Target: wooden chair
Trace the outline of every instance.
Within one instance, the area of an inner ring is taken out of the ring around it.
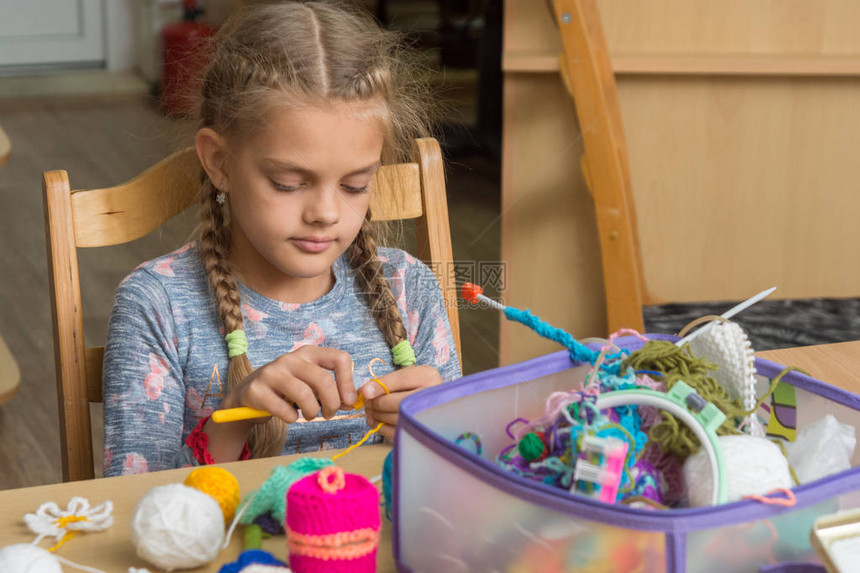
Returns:
[[[1,125],[0,127],[0,166],[5,165],[8,161],[11,154],[11,144],[9,138],[3,130]]]
[[[52,308],[63,473],[64,481],[94,478],[94,473],[89,403],[102,401],[103,347],[85,348],[77,249],[122,244],[144,236],[195,202],[200,179],[201,168],[194,150],[190,149],[167,158],[125,184],[110,188],[72,192],[66,171],[50,171],[43,174],[43,194],[47,251]],[[453,263],[443,165],[440,147],[435,139],[416,139],[413,145],[413,162],[379,168],[375,181],[371,209],[375,220],[415,219],[418,257],[444,271]],[[460,348],[457,294],[450,273],[437,271],[456,345]]]
[[[14,358],[6,345],[5,341],[0,336],[0,404],[4,403],[12,399],[16,395],[20,382],[20,371]],[[11,152],[11,144],[9,139],[0,125],[0,168],[8,162]]]
[[[641,257],[633,200],[628,156],[616,83],[598,9],[595,0],[550,0],[564,48],[560,68],[565,84],[574,100],[578,120],[583,136],[584,154],[581,160],[586,182],[594,201],[601,254],[609,333],[622,328],[644,329],[642,305],[659,302],[650,300],[644,286]]]

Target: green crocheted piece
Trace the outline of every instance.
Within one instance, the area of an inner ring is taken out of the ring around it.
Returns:
[[[328,466],[334,465],[333,460],[326,458],[302,458],[292,463],[288,466],[279,466],[274,468],[270,476],[257,492],[250,494],[251,498],[249,505],[240,519],[240,524],[247,525],[253,523],[261,514],[270,513],[279,523],[283,523],[285,518],[285,506],[286,492],[293,483]]]

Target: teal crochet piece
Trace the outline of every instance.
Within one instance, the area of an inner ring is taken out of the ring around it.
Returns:
[[[293,483],[328,466],[334,465],[333,460],[326,458],[302,458],[292,463],[288,466],[279,466],[274,468],[270,476],[257,492],[249,494],[251,498],[249,505],[240,519],[240,524],[247,525],[252,523],[260,516],[267,513],[271,513],[274,519],[283,525],[285,517],[285,504],[286,492]]]

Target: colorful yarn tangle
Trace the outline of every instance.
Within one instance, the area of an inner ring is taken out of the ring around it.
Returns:
[[[548,397],[542,414],[532,419],[517,418],[508,424],[506,431],[512,442],[498,454],[497,464],[524,478],[580,494],[609,499],[617,482],[619,487],[614,502],[649,508],[663,508],[710,496],[698,477],[692,479],[682,469],[683,461],[700,450],[698,439],[688,426],[663,410],[654,407],[629,405],[598,411],[595,404],[599,395],[618,390],[642,388],[666,392],[681,380],[694,388],[700,397],[726,413],[727,419],[718,430],[719,435],[740,435],[738,424],[755,411],[773,390],[785,372],[771,381],[770,389],[746,410],[740,400],[731,396],[711,375],[716,366],[692,353],[688,343],[680,348],[667,340],[646,340],[640,350],[627,354],[614,348],[613,341],[620,333],[613,334],[599,351],[583,350],[581,343],[571,344],[572,337],[542,323],[528,313],[509,309],[516,319],[535,328],[539,333],[566,344],[574,359],[585,360],[592,364],[579,389],[551,393]],[[618,461],[616,443],[605,440],[620,440],[628,445],[620,481],[607,482],[609,464]],[[726,470],[746,493],[743,480],[748,464],[733,463]],[[775,472],[776,463],[767,462],[761,470]],[[616,451],[614,461],[605,452]],[[604,483],[610,489],[599,495]],[[753,437],[743,435],[746,445]],[[469,433],[456,438],[459,444]],[[777,485],[784,486],[786,480],[781,478]]]
[[[601,412],[595,408],[596,396],[602,392],[642,387],[659,389],[663,386],[645,375],[637,379],[632,368],[613,373],[611,368],[604,369],[607,346],[594,357],[596,367],[586,377],[583,390],[553,393],[549,396],[543,415],[531,421],[520,418],[510,423],[506,429],[509,436],[514,442],[499,453],[497,462],[510,471],[528,479],[586,495],[594,495],[600,491],[601,484],[576,478],[577,464],[581,461],[594,466],[605,464],[607,460],[603,452],[593,449],[588,444],[601,443],[601,440],[583,439],[587,436],[603,439],[620,440],[628,445],[618,492],[615,501],[621,502],[630,497],[644,498],[657,505],[663,504],[660,482],[661,477],[652,464],[640,458],[648,440],[645,432],[657,417],[652,408],[637,406],[624,406]]]

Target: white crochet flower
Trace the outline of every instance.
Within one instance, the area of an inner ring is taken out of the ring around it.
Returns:
[[[60,509],[56,503],[48,502],[41,505],[36,512],[24,515],[24,521],[31,531],[38,535],[40,540],[45,537],[54,536],[58,542],[69,533],[76,531],[101,531],[112,525],[113,521],[112,511],[114,506],[110,500],[92,508],[86,498],[73,497],[65,511]]]

